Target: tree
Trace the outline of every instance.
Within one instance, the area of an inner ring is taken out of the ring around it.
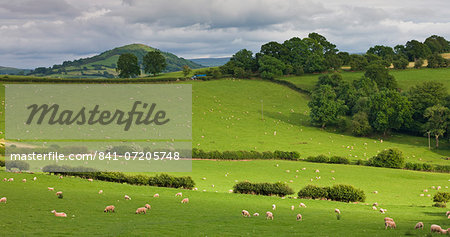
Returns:
[[[140,75],[140,68],[138,64],[138,58],[133,54],[129,53],[125,53],[120,55],[118,60],[117,62],[117,66],[116,71],[120,72],[119,73],[119,77],[122,78],[126,78],[135,77],[139,75]]]
[[[425,110],[424,117],[428,119],[424,126],[425,131],[432,133],[430,134],[434,136],[435,136],[436,144],[436,148],[440,147],[439,146],[439,137],[444,135],[444,134],[447,130],[447,128],[449,123],[450,115],[450,109],[441,105],[436,105],[431,107],[430,107]]]
[[[429,37],[424,41],[424,44],[428,46],[428,47],[432,53],[442,53],[449,52],[450,50],[450,43],[444,38],[440,36],[434,35],[433,35]]]
[[[328,69],[329,68],[334,69],[335,71],[340,69],[343,64],[341,59],[335,54],[328,54],[326,55],[325,56],[325,63]]]
[[[383,132],[385,134],[392,129],[399,129],[403,127],[407,127],[411,124],[412,118],[411,103],[406,97],[402,95],[398,92],[394,90],[383,89],[379,93],[373,94],[370,98],[368,102],[369,122],[374,129],[379,132]]]
[[[268,79],[272,79],[276,77],[276,76],[280,76],[283,75],[283,71],[285,68],[285,64],[281,61],[278,59],[268,55],[263,55],[259,60],[259,71],[261,75],[262,78]]]
[[[370,164],[374,166],[381,167],[391,168],[395,168],[399,169],[404,167],[405,163],[405,161],[403,155],[401,151],[395,148],[390,148],[392,149],[387,149],[382,151],[375,156],[370,159]]]
[[[242,68],[247,71],[255,71],[256,69],[256,62],[254,58],[253,57],[253,52],[246,49],[242,49],[233,55],[230,59],[231,63],[232,61],[236,67],[238,67]]]
[[[431,53],[431,52],[427,45],[424,44],[416,40],[411,40],[406,43],[405,48],[406,54],[410,61],[415,61],[416,59],[423,58],[427,58]]]
[[[408,60],[402,57],[401,57],[398,59],[393,61],[393,65],[395,69],[406,69],[409,63]]]
[[[188,65],[184,65],[182,68],[183,74],[185,78],[188,74],[190,74],[192,70]]]
[[[146,73],[150,73],[154,75],[155,76],[166,68],[167,64],[165,59],[163,55],[162,55],[160,51],[151,51],[146,54],[143,58],[143,62],[144,70]]]
[[[368,119],[368,115],[364,112],[359,112],[352,116],[352,134],[356,136],[366,136],[370,134],[372,130],[372,128],[369,123]]]
[[[333,122],[337,120],[338,116],[344,114],[347,108],[342,101],[337,99],[334,90],[328,85],[322,85],[316,89],[315,89],[311,95],[311,100],[308,104],[311,110],[310,115],[313,124],[317,124],[323,128],[328,124]]]
[[[376,46],[369,48],[369,50],[367,50],[366,54],[372,54],[376,55],[380,57],[384,60],[389,61],[387,62],[391,63],[395,55],[394,51],[391,47],[387,46],[380,45],[376,45]]]
[[[377,85],[379,89],[385,88],[392,89],[397,89],[397,83],[394,77],[395,76],[393,76],[389,74],[389,70],[382,65],[376,64],[372,64],[367,67],[366,68],[365,76],[370,79],[374,81]]]
[[[430,107],[434,106],[438,104],[444,104],[448,95],[447,89],[445,87],[443,83],[432,81],[426,81],[422,83],[411,87],[407,93],[407,96],[412,105],[413,115],[413,120],[422,123],[427,122],[423,115],[426,109]]]
[[[421,58],[417,58],[416,60],[415,58],[414,64],[414,68],[418,69],[422,67],[424,63],[424,60]]]
[[[335,45],[331,43],[323,36],[317,33],[313,32],[309,34],[308,33],[308,38],[313,39],[321,45],[323,49],[323,54],[325,55],[329,54],[334,55],[339,51],[336,49],[336,45]]]
[[[350,61],[350,54],[347,52],[339,52],[338,54],[337,52],[337,56],[342,60],[343,65],[348,65]]]
[[[447,60],[440,55],[441,54],[435,53],[431,55],[427,58],[428,63],[427,67],[429,68],[433,68],[446,67],[447,65]]]
[[[364,70],[368,63],[367,59],[363,56],[361,55],[354,54],[350,55],[350,60],[349,64],[351,68],[351,70],[356,71]]]

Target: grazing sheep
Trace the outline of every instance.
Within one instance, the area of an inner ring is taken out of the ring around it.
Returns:
[[[306,168],[302,168],[302,170],[306,170]]]
[[[314,171],[317,173],[321,172],[317,169]]]
[[[36,181],[37,179],[37,177],[35,177],[34,176],[33,181]]]
[[[215,185],[213,184],[210,186],[215,187]]]
[[[152,209],[150,208],[152,207],[148,204],[144,204],[146,205],[144,207],[148,210]]]
[[[178,196],[182,197],[182,193],[180,192],[178,193],[176,193],[175,196],[177,197]]]
[[[63,179],[63,176],[59,176],[59,179]]]
[[[420,194],[421,197],[424,197],[424,194]]]
[[[59,192],[56,192],[57,197],[58,195],[62,195],[62,191],[57,191]]]
[[[125,200],[131,200],[131,197],[127,196],[129,195],[124,195]]]
[[[424,189],[423,192],[428,192],[428,190],[426,189]]]
[[[48,187],[49,192],[50,191],[54,191],[54,188],[52,187]]]
[[[446,216],[450,216],[450,211],[447,211],[446,214]]]
[[[266,219],[269,219],[273,220],[274,216],[273,218],[273,213],[269,211],[267,212],[266,213]]]
[[[7,198],[6,197],[2,197],[0,200],[0,203],[4,202],[5,204],[7,202]]]
[[[159,194],[157,193],[153,195],[153,197],[158,198],[159,196]]]
[[[302,215],[301,214],[297,214],[296,219],[297,221],[301,221],[302,219]]]
[[[295,208],[295,206],[293,204],[291,207],[291,210],[294,210]]]
[[[181,202],[182,203],[189,203],[189,199],[188,198],[184,198]]]
[[[259,216],[259,213],[254,213],[253,216]]]
[[[99,192],[97,193],[102,194],[103,192],[103,190],[99,190]]]
[[[196,187],[192,189],[195,191],[197,191],[199,189]]]
[[[385,213],[385,209],[380,208],[380,210],[379,208],[380,213],[384,214]]]
[[[394,221],[386,221],[385,224],[385,229],[389,228],[388,227],[392,229],[395,229],[396,227],[396,225]]]
[[[374,194],[378,194],[378,191],[373,191]]]
[[[437,186],[437,190],[440,190],[441,188],[441,186]]]
[[[377,207],[376,206],[372,206],[373,211],[374,210],[377,210]]]
[[[335,213],[340,214],[341,214],[340,210],[336,208],[335,211]]]
[[[28,181],[26,179],[22,179],[22,183],[23,181],[24,183]]]
[[[442,228],[438,225],[435,224],[431,225],[430,229],[431,233],[436,232],[441,232]]]
[[[272,206],[273,211],[274,210],[276,209],[276,205],[274,203]]]
[[[244,217],[250,217],[250,213],[248,211],[244,210],[242,210],[241,213]],[[257,214],[256,212],[255,214]]]
[[[336,171],[332,170],[331,169],[331,173],[334,173]]]
[[[436,189],[436,187],[434,186],[432,186],[432,189]]]
[[[303,207],[306,208],[306,205],[304,203],[300,203],[299,206],[299,207]]]
[[[10,182],[14,181],[14,178],[10,178],[9,177],[8,182]]]
[[[115,212],[115,206],[114,205],[110,205],[106,207],[104,211],[105,212]]]
[[[378,203],[376,202],[372,204],[374,205],[372,206],[378,206]]]
[[[89,178],[91,179],[86,179],[90,182],[93,182],[93,179]]]
[[[3,181],[6,182],[7,180],[7,178],[4,178]]]
[[[201,178],[204,180],[206,180],[206,177]]]
[[[419,222],[415,225],[414,229],[422,229],[422,231],[424,226],[423,222]]]
[[[60,217],[67,217],[67,214],[63,212],[59,213],[54,210],[51,211],[55,216]]]
[[[385,223],[387,221],[394,221],[392,218],[386,217],[384,219]]]
[[[146,214],[147,209],[144,207],[140,207],[139,209],[138,207],[135,213],[135,214],[139,214],[143,213]]]

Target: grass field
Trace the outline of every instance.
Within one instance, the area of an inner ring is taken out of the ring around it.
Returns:
[[[392,70],[390,72],[396,79],[399,85],[399,87],[405,91],[409,89],[412,86],[420,83],[424,81],[437,81],[442,83],[446,86],[448,91],[450,92],[450,68],[431,69],[427,68],[423,68],[421,69]],[[321,74],[307,74],[307,75],[295,77],[295,76],[284,77],[278,78],[289,81],[301,88],[309,91],[313,89],[314,86]],[[364,74],[364,72],[355,72],[343,71],[342,74],[343,79],[347,81],[352,81],[361,78]]]
[[[445,215],[445,209],[432,207],[431,197],[419,197],[423,189],[429,189],[430,195],[436,192],[430,187],[440,185],[444,188],[450,184],[448,175],[378,168],[340,165],[332,165],[285,161],[193,161],[193,172],[187,175],[192,175],[200,191],[182,190],[184,197],[190,198],[190,203],[182,205],[175,195],[180,190],[122,184],[108,183],[99,181],[89,182],[83,179],[66,177],[60,180],[55,176],[36,174],[19,174],[0,172],[0,179],[14,177],[15,182],[0,182],[0,196],[8,197],[8,202],[0,204],[0,227],[4,236],[31,235],[59,236],[64,235],[121,235],[224,236],[265,235],[341,236],[345,235],[360,236],[386,236],[411,235],[424,236],[429,233],[430,224],[437,224],[446,227],[450,225]],[[381,207],[389,210],[384,215],[372,209],[370,205],[311,200],[286,199],[228,193],[236,180],[265,181],[282,181],[295,180],[291,185],[297,192],[300,187],[310,183],[309,178],[321,175],[321,180],[311,182],[320,185],[331,185],[335,183],[352,184],[365,191],[367,198],[366,203],[378,202]],[[397,224],[397,230],[384,230],[383,219],[385,215],[394,218]],[[148,202],[153,208],[145,215],[136,215],[134,211]],[[259,217],[243,218],[240,214],[241,209],[261,213]],[[271,210],[272,203],[277,205],[273,221],[265,220],[264,213]],[[68,218],[56,218],[49,212],[54,209],[68,214]],[[64,199],[58,199],[54,192],[48,191],[46,187],[54,187],[56,191],[63,191]],[[104,213],[103,209],[108,205],[116,205],[116,213]],[[413,230],[414,225],[419,221],[425,222],[425,230]],[[341,220],[336,219],[333,208],[339,208],[343,214]],[[296,213],[301,213],[304,220],[300,222],[295,221]],[[300,202],[306,203],[307,208],[298,208]],[[123,195],[129,195],[133,200],[125,201]],[[161,198],[152,198],[154,193],[159,193]],[[320,169],[320,174],[314,173],[313,169]],[[26,183],[19,182],[24,178],[28,179]],[[295,205],[295,211],[290,210],[291,205]],[[36,175],[37,181],[30,180]],[[97,194],[100,189],[105,193]],[[372,194],[376,189],[379,194]],[[332,182],[331,177],[337,178]]]

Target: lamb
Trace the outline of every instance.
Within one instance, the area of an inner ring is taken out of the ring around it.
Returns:
[[[86,180],[90,181],[88,182],[93,182],[93,179],[91,178]]]
[[[244,217],[250,217],[250,213],[248,211],[244,210],[242,210],[241,213]],[[256,212],[255,214],[257,214]]]
[[[50,191],[54,191],[54,188],[52,187],[48,187],[49,192]]]
[[[115,212],[115,206],[114,205],[110,205],[106,207],[104,211],[105,212]]]
[[[415,225],[414,229],[422,229],[422,231],[424,226],[423,222],[419,222]]]
[[[153,195],[153,197],[158,198],[159,196],[159,194],[157,193]]]
[[[273,211],[274,210],[276,209],[276,205],[274,203],[272,206]]]
[[[146,210],[148,210],[144,207],[139,207],[141,208],[137,208],[137,209],[135,213],[135,214],[139,214],[143,213],[146,214]]]
[[[296,219],[297,221],[301,221],[302,219],[302,215],[301,214],[297,214]]]
[[[146,205],[144,207],[148,210],[152,209],[150,208],[152,207],[148,204],[144,204]]]
[[[386,221],[385,224],[385,229],[389,228],[388,227],[392,229],[395,229],[396,227],[396,225],[394,221]]]
[[[341,214],[340,210],[336,208],[335,211],[335,213],[340,214]]]
[[[254,213],[253,216],[259,216],[259,213]]]
[[[274,216],[273,218],[273,213],[269,211],[267,212],[266,213],[266,219],[269,219],[273,220]]]
[[[436,232],[441,232],[442,229],[439,225],[433,224],[430,229],[431,233]]]
[[[175,196],[177,197],[178,196],[182,197],[182,193],[180,192],[178,193],[176,193]]]
[[[306,205],[304,203],[300,203],[299,206],[299,207],[303,207],[306,208]]]
[[[189,199],[188,198],[184,198],[181,202],[182,203],[189,203]]]
[[[4,202],[5,204],[7,202],[7,198],[6,197],[2,197],[0,200],[0,203]]]
[[[24,183],[28,181],[26,179],[22,179],[22,183],[23,181]]]
[[[97,193],[102,194],[103,192],[103,190],[99,190],[99,192]]]
[[[124,196],[125,200],[132,200],[130,199],[132,198],[127,195]]]
[[[57,217],[67,217],[67,214],[63,212],[61,212],[59,213],[54,210],[50,211],[53,213],[55,213],[53,214]]]
[[[57,197],[58,195],[62,195],[62,191],[57,191],[59,192],[56,192]]]

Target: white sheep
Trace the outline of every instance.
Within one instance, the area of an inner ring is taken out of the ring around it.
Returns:
[[[33,181],[36,181],[37,179],[37,177],[35,177],[34,176]]]
[[[129,195],[124,195],[125,200],[131,200],[131,197],[127,196]]]
[[[103,192],[103,190],[99,190],[99,192],[97,193],[102,194]]]
[[[259,213],[254,213],[253,216],[259,216]]]
[[[385,213],[385,209],[380,208],[380,210],[379,208],[380,213],[384,214]]]
[[[23,181],[24,183],[28,181],[26,179],[22,179],[22,183]]]
[[[422,229],[422,231],[424,226],[423,222],[419,222],[415,225],[414,229]]]
[[[297,214],[296,219],[297,221],[301,221],[302,219],[302,215],[301,214]]]
[[[317,169],[314,171],[317,173],[321,172]]]
[[[395,229],[396,227],[396,225],[394,221],[386,221],[385,224],[385,229],[389,228],[388,227],[392,229]]]
[[[104,211],[105,212],[115,212],[115,206],[114,205],[110,205],[106,207]]]
[[[0,203],[4,202],[5,204],[7,202],[7,198],[6,197],[2,197],[0,200]]]
[[[295,206],[293,204],[291,207],[291,210],[294,210],[295,208]]]
[[[274,203],[272,206],[272,210],[275,210],[276,209],[276,205]]]
[[[175,196],[177,197],[178,196],[182,197],[182,193],[180,192],[178,193],[176,193]]]
[[[150,208],[152,207],[148,204],[144,204],[146,205],[144,207],[148,210],[152,209]]]
[[[437,190],[440,190],[441,188],[441,186],[437,186]]]
[[[49,192],[50,191],[54,191],[54,188],[52,187],[48,187]]]
[[[273,213],[269,211],[267,212],[266,213],[266,219],[270,219],[273,220],[274,219],[273,214]]]
[[[420,194],[421,197],[424,197],[424,194]]]
[[[198,191],[198,188],[196,187],[192,189],[195,191]]]
[[[372,206],[378,206],[378,203],[376,202],[372,204],[374,205]]]
[[[378,191],[373,191],[374,194],[378,194]]]
[[[336,208],[335,211],[335,213],[340,214],[341,214],[340,210]]]
[[[157,193],[153,195],[154,198],[158,198],[160,195]]]
[[[428,192],[428,190],[426,189],[424,189],[423,192]]]
[[[450,211],[447,211],[446,214],[446,216],[450,216]]]
[[[59,179],[63,179],[63,176],[59,176]]]
[[[88,182],[93,182],[93,179],[91,178],[86,180],[90,181]]]
[[[9,177],[8,182],[10,182],[14,181],[14,178],[10,178]]]
[[[374,210],[377,210],[377,207],[376,206],[372,206],[373,211]]]
[[[63,212],[61,212],[59,213],[54,210],[52,210],[51,213],[52,213],[57,217],[67,217],[67,214]]]
[[[135,213],[135,214],[139,214],[143,213],[146,214],[147,209],[144,207],[140,207],[139,209],[138,207]]]
[[[189,203],[189,199],[188,198],[184,198],[181,202],[182,203]]]
[[[4,178],[3,181],[6,182],[7,180],[7,178]]]
[[[232,193],[233,193],[233,190],[231,189],[227,192]]]
[[[250,217],[250,213],[248,211],[244,210],[241,211],[242,216],[246,217]],[[256,212],[255,214],[257,214]]]
[[[299,206],[299,207],[303,207],[306,208],[306,205],[304,203],[300,203]]]
[[[62,191],[59,191],[57,192],[56,193],[57,196],[62,195]]]
[[[442,228],[438,225],[435,224],[431,225],[430,230],[432,233],[435,232],[441,232]]]
[[[387,221],[395,221],[393,219],[389,217],[385,217],[384,219],[385,223]]]

